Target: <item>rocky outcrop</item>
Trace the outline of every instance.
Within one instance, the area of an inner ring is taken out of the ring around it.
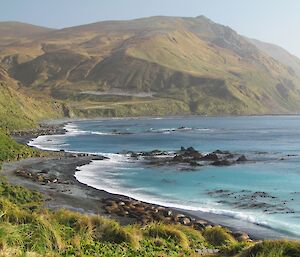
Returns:
[[[246,155],[242,155],[235,161],[238,162],[245,162],[249,160],[244,156]]]
[[[193,167],[209,165],[218,166],[227,166],[235,164],[242,163],[248,161],[245,155],[241,155],[236,153],[232,153],[228,151],[217,150],[210,153],[204,154],[200,152],[192,147],[185,148],[183,145],[179,151],[172,152],[168,152],[160,150],[155,150],[147,152],[134,152],[130,151],[126,154],[133,158],[140,158],[144,160],[146,165],[158,166],[171,165],[186,165],[193,168]]]

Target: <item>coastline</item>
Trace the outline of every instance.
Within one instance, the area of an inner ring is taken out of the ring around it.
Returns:
[[[134,223],[138,220],[134,217],[123,217],[114,213],[108,214],[105,208],[108,205],[103,200],[108,199],[112,201],[135,201],[137,200],[122,195],[112,194],[105,191],[93,188],[80,182],[75,178],[76,168],[88,164],[93,160],[101,160],[102,156],[98,156],[83,154],[83,155],[64,152],[59,152],[59,156],[51,157],[31,158],[15,162],[4,164],[0,174],[8,178],[11,183],[21,185],[31,189],[34,189],[46,195],[45,203],[45,207],[53,209],[60,208],[66,208],[72,210],[90,214],[98,214],[118,220],[122,224]],[[250,238],[255,240],[264,239],[276,239],[289,237],[287,235],[262,226],[228,217],[223,215],[194,211],[165,207],[140,201],[138,202],[158,208],[163,208],[178,214],[183,214],[192,219],[204,220],[208,226],[215,225],[220,225],[228,228],[234,232],[243,231],[250,235]],[[14,171],[23,169],[36,172],[41,172],[46,169],[60,180],[69,183],[53,183],[47,184],[34,181],[18,176]],[[37,133],[24,132],[24,135],[14,135],[15,139],[20,143],[27,144],[29,140],[38,136]],[[62,134],[66,132],[63,128],[65,124],[72,121],[63,121],[57,125],[57,132],[52,127],[53,134]],[[45,134],[44,130],[40,135],[48,135],[52,133]]]

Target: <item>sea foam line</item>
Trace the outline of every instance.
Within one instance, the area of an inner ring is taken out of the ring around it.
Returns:
[[[198,207],[191,205],[181,204],[174,201],[163,201],[161,198],[141,193],[146,188],[136,188],[130,189],[121,185],[122,180],[117,180],[114,176],[100,180],[104,183],[95,183],[95,179],[93,179],[94,173],[90,178],[86,176],[88,172],[85,166],[91,165],[89,164],[84,166],[76,168],[79,170],[75,173],[75,178],[80,182],[87,185],[97,189],[105,191],[112,194],[122,195],[141,201],[156,205],[185,210],[190,211],[201,211],[199,212],[214,214],[248,222],[263,227],[272,229],[296,236],[300,236],[300,226],[296,226],[288,223],[276,221],[269,221],[263,217],[257,217],[257,214],[253,213],[252,214],[248,213],[210,207]]]
[[[103,170],[110,168],[116,170],[119,168],[115,165],[121,165],[120,161],[123,162],[125,158],[118,156],[114,155],[115,158],[101,161],[94,161],[89,164],[79,167],[77,167],[77,171],[75,174],[76,179],[82,183],[93,187],[100,190],[103,190],[109,193],[122,195],[142,201],[147,202],[152,204],[161,205],[166,207],[182,209],[184,210],[199,211],[207,213],[217,214],[227,216],[233,218],[239,219],[259,225],[268,226],[268,222],[255,218],[254,214],[248,214],[246,213],[210,207],[196,206],[191,205],[181,204],[175,201],[163,201],[161,198],[152,196],[148,194],[137,193],[138,189],[129,189],[121,185],[120,181],[114,181],[113,182],[114,178],[109,176],[110,178],[103,176]],[[99,177],[95,170],[102,172],[101,177],[101,181],[94,179],[95,176]]]

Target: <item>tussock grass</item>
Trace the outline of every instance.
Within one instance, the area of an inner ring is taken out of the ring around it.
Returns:
[[[176,228],[184,233],[187,237],[189,241],[189,246],[193,248],[201,248],[205,245],[207,244],[204,237],[203,236],[201,232],[194,229],[190,227],[180,225],[176,225]]]
[[[12,139],[9,135],[7,131],[2,129],[0,125],[0,166],[3,161],[7,161],[18,160],[24,158],[30,157],[35,155],[39,152],[37,151],[24,145],[19,144]]]
[[[238,257],[299,257],[300,255],[300,242],[298,241],[279,240],[277,241],[265,241],[258,243],[246,250],[241,253]]]
[[[30,249],[37,251],[46,252],[50,250],[60,250],[64,248],[64,243],[62,238],[62,234],[60,230],[60,227],[56,221],[52,219],[49,219],[49,217],[44,215],[39,215],[33,214],[34,218],[33,222],[31,224],[30,229],[27,233],[29,239],[27,244],[30,245]],[[34,243],[31,246],[30,243]]]
[[[135,247],[138,247],[138,241],[134,234],[130,232],[133,232],[133,228],[129,228],[129,227],[126,229],[119,224],[119,223],[113,220],[106,219],[102,217],[98,216],[92,216],[91,218],[92,230],[92,236],[94,240],[115,243],[127,243]]]
[[[20,224],[27,223],[32,221],[32,217],[30,213],[25,210],[20,208],[15,204],[11,202],[7,199],[3,197],[0,197],[0,220],[3,222],[9,222],[13,224]]]
[[[4,198],[9,200],[10,202],[24,206],[29,205],[30,207],[37,206],[39,205],[41,200],[43,198],[41,194],[35,191],[32,191],[22,187],[18,186],[13,186],[9,183],[7,181],[5,178],[1,178],[0,181],[0,196],[3,196]]]
[[[24,207],[20,207],[6,199],[2,199],[1,204],[3,209],[8,213],[2,216],[0,223],[0,256],[31,256],[35,257],[46,256],[52,257],[57,256],[99,256],[103,257],[118,256],[138,257],[167,256],[173,257],[188,256],[197,256],[195,249],[220,247],[221,253],[215,256],[239,257],[298,257],[300,252],[300,243],[287,241],[265,241],[261,243],[238,243],[225,228],[218,227],[208,228],[201,233],[189,227],[159,223],[152,223],[142,227],[138,225],[121,226],[117,221],[94,215],[86,215],[66,210],[51,211],[42,209],[30,211]],[[11,208],[12,214],[7,211]]]
[[[0,225],[0,247],[1,249],[6,247],[7,246],[13,247],[17,247],[24,244],[23,239],[21,232],[20,234],[20,227],[17,226],[7,222],[1,222]]]
[[[170,225],[161,223],[154,223],[147,225],[145,228],[145,235],[151,237],[158,238],[162,238],[168,240],[174,241],[175,243],[180,245],[184,248],[188,248],[189,246],[189,241],[187,236],[175,226]]]
[[[203,235],[206,241],[210,244],[214,246],[224,246],[232,244],[234,244],[236,241],[233,237],[228,231],[227,229],[222,227],[216,226],[217,227],[207,228],[203,231]]]
[[[4,244],[1,244],[0,247],[0,257],[18,257],[22,255],[22,251],[16,247],[17,248],[8,247]]]

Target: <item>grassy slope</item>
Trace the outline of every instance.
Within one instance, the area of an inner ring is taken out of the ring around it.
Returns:
[[[62,116],[62,111],[58,104],[56,110],[54,105],[49,102],[36,100],[21,93],[7,86],[0,81],[0,127],[10,129],[8,130],[15,129],[31,128],[36,126],[37,121],[48,118],[57,118]]]
[[[31,148],[24,145],[19,144],[16,142],[5,132],[0,128],[0,169],[1,167],[1,163],[5,161],[11,161],[18,160],[23,158],[35,156],[39,155],[39,152]]]
[[[297,112],[300,108],[300,81],[288,68],[268,56],[231,29],[212,22],[204,17],[190,18],[166,17],[150,17],[152,18],[121,22],[103,22],[54,31],[33,39],[31,43],[20,43],[0,49],[0,57],[12,76],[31,88],[48,96],[58,98],[64,91],[64,98],[74,109],[73,115],[87,116],[104,115],[110,116],[117,115],[163,115],[172,112],[172,114],[252,114]],[[100,97],[89,101],[82,99],[73,100],[74,95],[86,90],[107,90],[111,88],[118,88],[124,90],[134,90],[138,92],[153,91],[160,100],[145,99],[119,100],[117,105]],[[172,100],[172,105],[174,109],[168,110],[164,107]],[[144,105],[149,107],[151,111],[145,111]],[[85,107],[91,107],[92,111],[87,111]]]
[[[252,39],[247,38],[247,39],[262,51],[269,55],[280,62],[289,67],[290,71],[300,76],[300,59],[297,57],[293,55],[281,47],[273,44],[263,42],[258,40]]]
[[[222,80],[225,81],[223,85],[206,82],[208,85],[200,82],[193,87],[191,79],[184,83],[177,85],[178,89],[177,95],[181,95],[184,90],[190,91],[194,88],[192,93],[188,92],[191,100],[192,96],[198,95],[198,103],[202,111],[208,102],[215,107],[214,113],[222,113],[222,108],[217,108],[223,104],[229,107],[233,100],[237,105],[229,112],[233,113],[237,111],[249,113],[280,112],[295,110],[299,109],[299,79],[290,75],[287,69],[263,54],[259,53],[254,57],[252,63],[247,59],[241,57],[231,50],[227,50],[207,43],[195,36],[195,34],[184,31],[177,31],[164,35],[160,35],[127,50],[127,54],[131,56],[159,64],[174,70],[180,71],[184,71],[195,77],[203,77]],[[283,88],[288,92],[286,96],[277,88],[278,84],[283,84]],[[288,86],[287,81],[291,82],[294,88]],[[268,97],[270,101],[263,101],[264,96]]]
[[[23,89],[17,86],[16,81],[10,78],[4,69],[0,67],[0,128],[4,128],[9,130],[18,129],[31,128],[37,125],[37,121],[44,119],[49,118],[57,118],[63,116],[63,112],[61,104],[56,104],[44,98],[40,98],[39,100],[29,96],[23,92]]]

